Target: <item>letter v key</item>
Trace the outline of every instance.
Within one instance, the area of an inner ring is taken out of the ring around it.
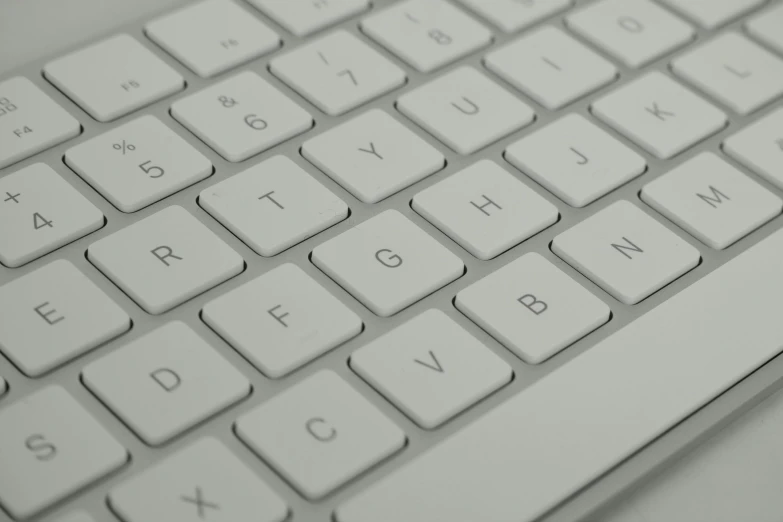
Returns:
[[[428,362],[424,362],[418,359],[414,359],[414,363],[415,362],[432,370],[441,373],[446,373],[436,357],[433,351],[430,350],[429,353],[430,357],[434,363],[434,365]]]

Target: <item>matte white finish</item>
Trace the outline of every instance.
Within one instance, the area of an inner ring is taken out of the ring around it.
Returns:
[[[300,37],[309,35],[365,10],[370,6],[370,0],[340,0],[336,1],[324,0],[247,0],[253,5],[295,35]]]
[[[393,194],[443,168],[445,164],[445,156],[383,110],[373,109],[318,136],[305,141],[301,149],[302,155],[364,203],[375,203]]]
[[[530,522],[643,447],[780,352],[783,324],[780,320],[780,296],[783,291],[779,260],[783,250],[783,231],[769,237],[532,386],[525,389],[471,425],[339,507],[336,518],[340,522],[473,522],[478,519],[496,522]]]
[[[507,33],[515,32],[528,27],[571,6],[573,0],[494,0],[490,1],[484,0],[458,0],[463,4]]]
[[[57,518],[52,522],[94,522],[94,519],[89,515],[85,512],[81,511],[80,512],[72,513],[63,517]]]
[[[349,207],[286,156],[275,156],[202,191],[199,197],[199,204],[260,255],[273,256],[343,220],[348,216]]]
[[[724,151],[734,159],[779,188],[783,188],[783,136],[780,131],[783,127],[783,107],[762,118],[726,139],[723,146]]]
[[[402,448],[406,440],[405,434],[333,371],[323,370],[307,378],[240,418],[235,425],[236,434],[254,451],[286,478],[301,494],[311,500],[319,499]]]
[[[741,16],[765,3],[767,0],[660,0],[665,4],[688,17],[703,27],[710,29],[718,27],[727,23],[732,20]]]
[[[61,386],[49,386],[0,409],[0,504],[15,519],[26,519],[122,466],[129,459],[126,450],[67,392]]]
[[[780,30],[783,25],[783,4],[772,8],[752,19],[746,25],[748,31],[751,35],[782,54],[783,54],[783,34]]]

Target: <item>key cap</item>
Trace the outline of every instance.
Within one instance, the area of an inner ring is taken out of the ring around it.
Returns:
[[[620,301],[628,305],[637,303],[694,268],[700,262],[700,255],[698,251],[631,203],[622,199],[557,236],[552,243],[552,251]]]
[[[460,154],[470,154],[533,122],[535,114],[531,108],[472,68],[465,66],[455,70],[431,82],[406,93],[399,98],[397,108],[413,121]]]
[[[591,4],[568,16],[565,21],[570,29],[613,56],[631,68],[639,68],[669,53],[691,41],[695,36],[695,31],[690,25],[648,0],[602,0]]]
[[[491,160],[482,160],[452,175],[435,185],[417,194],[412,201],[412,208],[480,260],[487,260],[493,258],[555,223],[559,217],[558,209]]]
[[[593,114],[649,152],[662,159],[669,159],[720,130],[727,124],[727,117],[724,113],[669,78],[660,72],[651,72],[596,101],[592,106]]]
[[[122,212],[135,212],[211,175],[214,170],[211,162],[154,116],[146,115],[80,144],[66,151],[65,163],[75,171]]]
[[[57,260],[0,287],[0,350],[28,376],[37,377],[66,362],[128,331],[131,326],[130,317],[69,261]]]
[[[706,29],[714,29],[731,21],[764,4],[766,0],[662,0],[666,5],[688,17]]]
[[[611,317],[610,308],[537,253],[529,253],[508,264],[458,293],[454,305],[469,318],[524,361],[531,364],[540,364],[606,323]]]
[[[347,205],[325,188],[291,160],[283,156],[276,156],[202,191],[199,197],[199,204],[261,256],[273,256],[347,218],[349,210]]]
[[[211,77],[277,49],[281,43],[279,36],[272,30],[234,2],[227,0],[207,0],[185,7],[150,22],[145,29],[146,35],[201,77]]]
[[[87,258],[149,314],[160,314],[244,271],[244,263],[241,257],[182,207],[171,206],[106,237],[89,246]]]
[[[361,115],[305,142],[301,150],[302,155],[361,201],[374,204],[445,167],[445,156],[381,109],[373,109]]]
[[[104,122],[111,121],[181,90],[185,87],[183,78],[139,42],[127,34],[120,34],[71,53],[44,66],[45,77],[95,119]]]
[[[312,116],[286,97],[255,73],[245,71],[177,101],[171,107],[171,115],[228,161],[235,162],[242,161],[310,129],[313,124]]]
[[[322,370],[297,384],[243,416],[236,423],[235,430],[240,439],[281,474],[304,496],[310,500],[320,499],[402,448],[407,440],[404,433],[350,386],[332,371]]]
[[[249,2],[290,32],[299,37],[304,37],[328,27],[368,9],[370,5],[369,0],[266,0],[249,0]]]
[[[0,503],[14,519],[26,519],[103,477],[125,464],[128,459],[127,451],[77,402],[61,386],[49,386],[0,410]]]
[[[103,227],[105,222],[104,214],[47,165],[37,163],[0,178],[0,262],[7,267],[18,267],[91,233]]]
[[[703,153],[643,187],[641,198],[648,204],[709,246],[716,249],[726,248],[781,213],[783,206],[781,199],[751,180],[736,169],[712,153]]]
[[[45,150],[80,134],[82,125],[29,80],[23,77],[14,77],[0,83],[0,169],[4,168],[41,151]]]
[[[729,137],[724,143],[723,150],[734,159],[779,188],[783,188],[783,109],[778,109],[739,132]]]
[[[110,493],[109,504],[126,522],[140,522],[156,520],[171,522],[188,522],[197,520],[218,521],[230,521],[281,522],[287,517],[288,508],[280,497],[245,464],[215,438],[207,437],[198,440],[159,463],[136,475],[118,486]]]
[[[0,379],[0,397],[2,397],[7,391],[7,385],[5,381],[1,376]]]
[[[361,319],[293,263],[286,263],[207,304],[202,311],[202,318],[205,322],[263,373],[270,378],[280,378],[297,369],[326,352],[359,335],[363,326]]]
[[[780,28],[783,24],[783,6],[777,6],[753,18],[746,24],[748,32],[754,37],[780,53],[783,54],[783,33],[780,32]]]
[[[512,377],[511,367],[484,346],[440,310],[429,310],[353,353],[350,360],[351,368],[420,426],[426,429],[436,428],[508,383]]]
[[[485,0],[458,0],[464,5],[486,19],[505,32],[510,33],[525,29],[548,17],[563,11],[572,5],[572,0],[494,0],[489,2]]]
[[[146,443],[155,446],[163,444],[197,424],[236,403],[250,393],[250,382],[190,328],[182,322],[176,321],[165,325],[86,366],[81,375],[83,383],[112,411],[119,417]]]
[[[570,205],[576,207],[584,207],[646,171],[646,160],[579,114],[570,114],[510,145],[505,152],[506,160]]]
[[[485,27],[455,7],[442,0],[408,0],[397,4],[363,20],[360,26],[362,31],[404,61],[421,72],[431,72],[441,67],[490,44],[492,40],[492,33]]]
[[[73,513],[57,519],[53,522],[94,522],[93,518],[85,512],[81,511]]]
[[[404,84],[407,79],[404,71],[353,35],[344,30],[339,30],[301,47],[270,62],[270,69],[272,73],[324,112],[331,115],[339,115],[382,95]]]
[[[312,262],[376,314],[385,317],[391,316],[463,275],[464,267],[462,261],[397,211],[388,210],[377,215],[315,248],[312,253]]]
[[[485,63],[488,69],[550,110],[556,110],[586,95],[615,80],[618,73],[614,65],[558,29],[547,26],[523,37],[486,56]],[[491,1],[487,5],[495,5]]]

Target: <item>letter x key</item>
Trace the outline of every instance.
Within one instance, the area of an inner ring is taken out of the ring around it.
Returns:
[[[218,504],[205,500],[203,494],[201,487],[195,487],[195,497],[190,497],[183,495],[180,497],[183,502],[194,504],[198,511],[199,519],[206,520],[206,510],[209,509],[219,511],[220,509]]]

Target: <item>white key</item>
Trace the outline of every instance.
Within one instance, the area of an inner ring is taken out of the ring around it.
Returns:
[[[161,445],[202,421],[227,408],[250,393],[250,384],[247,379],[189,327],[178,320],[161,327],[86,366],[81,375],[84,383],[104,404],[118,416],[148,445]]]
[[[586,95],[615,80],[618,72],[613,64],[555,27],[547,26],[521,38],[486,56],[485,61],[487,68],[544,106],[552,110],[556,110]]]
[[[781,213],[783,201],[773,194],[712,153],[702,153],[647,185],[642,189],[641,198],[647,203],[703,242],[715,249],[724,249]]]
[[[609,307],[537,253],[529,253],[515,260],[458,293],[454,305],[469,318],[524,361],[531,364],[540,364],[607,322],[611,314]]]
[[[150,38],[201,77],[212,77],[236,66],[277,49],[280,45],[280,39],[277,34],[231,0],[205,0],[196,4],[185,7],[153,21],[146,26],[145,31]]]
[[[301,37],[309,35],[357,14],[369,8],[370,0],[248,0],[252,4],[287,30],[297,36]]]
[[[311,128],[313,124],[312,116],[273,87],[254,72],[245,71],[177,101],[171,107],[171,115],[227,160],[233,162],[239,162],[274,146]]]
[[[700,255],[698,251],[630,202],[622,200],[611,205],[556,237],[552,243],[553,252],[600,286],[610,294],[625,304],[636,304],[689,271],[699,263]]]
[[[281,522],[288,516],[288,508],[281,498],[244,463],[214,437],[200,439],[157,464],[123,482],[110,493],[109,502],[113,510],[126,522],[164,521],[169,522],[189,522],[200,520],[215,522],[251,521],[258,522]]]
[[[783,188],[783,107],[761,119],[730,137],[725,142],[722,149],[734,159],[779,188]]]
[[[211,162],[154,116],[146,115],[69,149],[65,155],[65,163],[123,212],[134,212],[170,195],[211,175],[213,170]]]
[[[455,7],[442,0],[406,0],[365,19],[361,23],[362,31],[413,67],[422,72],[430,72],[491,43],[493,34],[485,27]]]
[[[79,511],[56,519],[52,522],[95,522],[93,518],[85,512]]]
[[[244,271],[244,262],[240,256],[181,206],[172,206],[158,212],[90,245],[87,254],[89,260],[142,307],[147,313],[160,314]]]
[[[283,156],[275,156],[202,191],[199,197],[199,204],[261,256],[273,256],[347,218],[349,210],[347,205],[325,188],[291,160]]]
[[[389,210],[377,215],[317,247],[312,251],[312,262],[376,314],[385,317],[391,316],[463,275],[464,267],[462,261],[396,210]]]
[[[113,120],[183,89],[185,85],[183,77],[128,34],[119,34],[90,46],[76,51],[45,65],[44,72],[47,79],[93,117],[99,121],[105,122]]]
[[[510,145],[505,152],[505,158],[513,165],[542,185],[571,206],[583,207],[646,171],[646,162],[643,157],[579,114],[570,114]]]
[[[42,163],[37,163],[0,178],[0,262],[7,267],[18,267],[75,240],[103,227],[105,221],[103,213],[91,203],[50,167]]]
[[[560,215],[557,208],[491,160],[482,160],[452,175],[435,185],[417,194],[412,201],[412,208],[480,260],[487,260],[493,258],[555,223]]]
[[[703,27],[709,29],[714,29],[727,23],[764,4],[767,0],[660,0],[665,4],[688,17]]]
[[[470,154],[529,124],[534,120],[535,114],[531,108],[471,67],[464,66],[401,96],[396,107],[404,114],[460,154]]]
[[[429,310],[353,353],[350,360],[351,368],[425,430],[436,428],[511,381],[513,373],[510,366],[478,341],[440,310]]]
[[[301,150],[303,156],[360,200],[366,203],[376,203],[445,167],[445,156],[381,109],[373,109],[361,115],[305,142]]]
[[[0,169],[67,140],[80,134],[81,128],[79,122],[25,77],[14,77],[0,83]]]
[[[527,28],[544,19],[565,10],[572,5],[572,0],[458,0],[463,4],[507,33],[515,32]]]
[[[364,103],[380,96],[404,84],[406,80],[405,72],[382,55],[345,30],[340,30],[300,47],[289,53],[270,61],[270,71],[328,115],[340,115]]]
[[[568,27],[600,48],[609,53],[629,67],[638,68],[684,45],[695,37],[695,31],[690,25],[648,0],[603,0],[591,4],[567,17]]]
[[[0,409],[0,503],[14,519],[26,519],[124,465],[128,458],[126,450],[78,403],[60,386],[50,386]]]
[[[739,114],[747,114],[760,108],[783,94],[783,61],[746,38],[735,33],[725,33],[706,44],[678,58],[671,63],[673,72],[691,83],[700,90],[709,94]]]
[[[362,320],[294,264],[288,263],[278,267],[207,304],[202,311],[202,318],[205,322],[263,373],[270,378],[280,378],[302,366],[317,357],[356,336],[362,331]]]
[[[723,112],[705,101],[660,72],[651,72],[596,101],[592,106],[592,112],[599,118],[657,157],[667,160],[720,130],[727,124],[727,117]]]
[[[131,318],[68,260],[58,260],[10,282],[0,288],[0,350],[28,376],[36,377],[120,335],[131,328]]]
[[[310,500],[320,499],[364,471],[396,452],[404,446],[406,438],[404,433],[350,386],[333,372],[324,370],[309,377],[243,416],[235,424],[236,433],[254,451],[286,478],[300,493]]]
[[[783,33],[779,30],[783,24],[783,4],[769,10],[751,19],[747,24],[747,31],[754,37],[766,44],[783,55]]]

